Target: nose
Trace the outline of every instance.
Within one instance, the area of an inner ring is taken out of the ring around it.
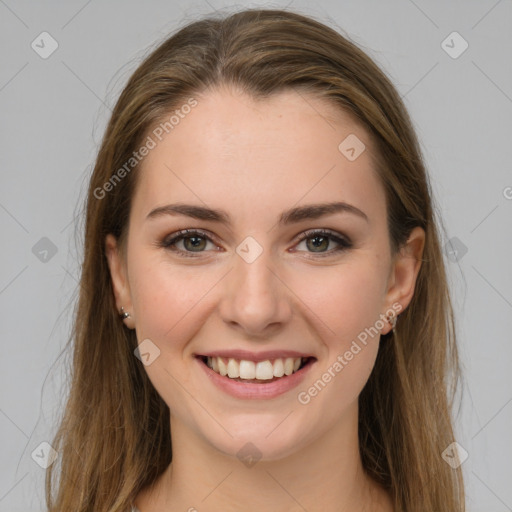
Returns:
[[[249,263],[235,253],[234,266],[226,277],[225,290],[219,308],[223,321],[247,336],[263,338],[278,330],[288,323],[292,315],[292,305],[290,301],[290,291],[278,274],[271,266],[268,251],[264,251],[254,262]]]

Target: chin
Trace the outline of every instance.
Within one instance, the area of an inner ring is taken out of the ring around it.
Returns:
[[[288,421],[293,415],[286,419],[286,415],[281,412],[275,415],[255,414],[242,416],[230,421],[226,421],[223,425],[233,437],[229,435],[219,426],[214,430],[211,425],[203,431],[204,438],[210,445],[222,453],[237,458],[242,461],[246,459],[255,459],[263,461],[273,461],[285,458],[300,450],[307,442],[304,428],[300,428],[298,424]]]

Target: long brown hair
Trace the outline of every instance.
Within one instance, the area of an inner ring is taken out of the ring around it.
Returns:
[[[123,242],[137,177],[137,165],[125,167],[153,128],[174,110],[205,90],[222,84],[235,85],[258,99],[287,88],[313,93],[355,117],[367,130],[379,150],[375,165],[386,193],[389,235],[393,251],[399,250],[414,227],[419,226],[427,232],[423,258],[412,301],[380,347],[374,369],[359,398],[359,436],[361,459],[368,474],[390,491],[397,512],[464,511],[464,493],[461,469],[452,469],[440,455],[454,439],[451,409],[460,372],[456,345],[454,319],[438,232],[438,216],[416,136],[404,105],[389,79],[363,51],[336,31],[311,18],[284,10],[246,10],[226,16],[214,16],[191,23],[160,44],[133,73],[115,105],[91,176],[86,207],[84,255],[76,316],[72,333],[73,355],[70,395],[53,445],[60,453],[59,462],[48,468],[46,486],[47,503],[50,511],[110,512],[127,510],[141,489],[155,482],[172,460],[168,407],[154,389],[142,365],[133,354],[137,342],[134,331],[127,329],[118,317],[104,248],[105,236],[111,232]]]

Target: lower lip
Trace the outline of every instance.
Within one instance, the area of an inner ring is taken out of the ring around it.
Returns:
[[[236,398],[247,399],[270,399],[286,393],[299,385],[303,380],[317,359],[312,359],[302,368],[296,372],[288,376],[284,376],[274,381],[266,383],[263,380],[262,383],[247,383],[231,379],[227,376],[223,376],[210,369],[199,357],[195,357],[197,362],[206,374],[217,387],[228,394]]]

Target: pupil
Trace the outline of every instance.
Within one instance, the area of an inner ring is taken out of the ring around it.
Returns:
[[[205,248],[200,245],[206,241],[200,237],[189,237],[184,239],[184,244],[187,249],[194,248],[198,248],[200,249]],[[189,246],[187,248],[187,244],[188,242]]]
[[[323,236],[316,236],[310,239],[310,240],[314,241],[313,243],[313,247],[316,248],[322,248],[322,243],[324,246],[323,248],[325,249],[327,248],[325,243],[326,241],[328,246],[328,238]],[[321,252],[319,251],[313,251],[316,252]],[[317,241],[321,240],[320,241],[320,242]]]
[[[316,249],[320,248],[321,249],[327,249],[329,238],[322,236],[316,236],[309,239],[308,244],[310,249],[311,247],[310,241],[312,243],[312,247]],[[205,241],[202,237],[189,237],[184,239],[184,244],[187,249],[193,248],[197,249],[197,248],[201,249],[205,247],[203,245]],[[187,242],[190,245],[187,248]],[[313,251],[316,252],[321,252],[319,251]]]

